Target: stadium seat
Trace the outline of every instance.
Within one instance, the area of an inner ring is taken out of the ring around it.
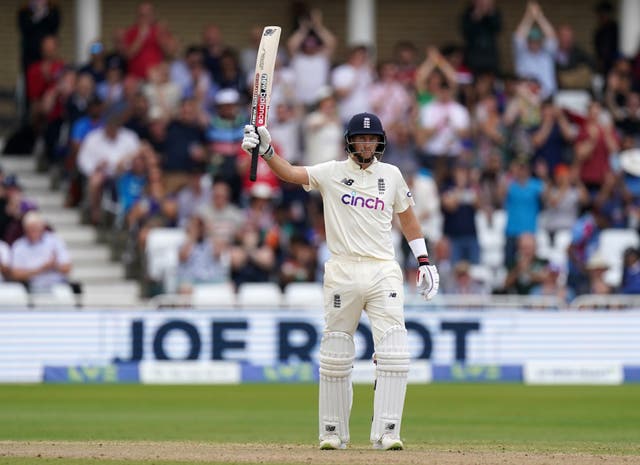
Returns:
[[[321,283],[315,282],[292,282],[285,287],[283,295],[283,304],[290,308],[314,308],[323,309],[323,287]]]
[[[193,286],[191,301],[192,306],[199,308],[205,307],[209,308],[220,307],[233,307],[236,302],[236,298],[233,286],[231,283],[225,282],[226,283],[204,284],[197,284]]]
[[[24,284],[12,282],[2,282],[0,285],[0,306],[28,306],[29,302],[29,297]]]
[[[618,229],[610,228],[602,231],[599,238],[598,251],[608,263],[609,267],[604,276],[605,282],[611,286],[619,286],[621,281],[623,266],[623,255],[626,248],[633,247],[638,247],[640,243],[640,239],[636,230],[632,229]]]
[[[275,283],[269,282],[263,283],[244,283],[239,288],[237,298],[237,302],[239,306],[244,308],[251,307],[268,307],[272,309],[279,307],[282,303],[283,297],[279,286]]]
[[[186,233],[183,229],[177,228],[154,228],[149,231],[146,243],[145,257],[146,271],[148,277],[152,280],[168,284],[172,282],[178,265],[178,252],[181,245],[184,241],[186,237]],[[176,289],[164,289],[165,292],[174,292]]]
[[[60,283],[53,286],[49,293],[35,293],[31,295],[32,305],[37,308],[65,307],[70,308],[76,306],[76,298],[70,285],[65,283]]]

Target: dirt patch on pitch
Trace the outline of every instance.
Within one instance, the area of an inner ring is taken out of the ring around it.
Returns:
[[[362,446],[354,446],[347,450],[331,451],[320,451],[310,445],[238,444],[227,444],[176,442],[136,442],[114,441],[87,442],[17,441],[0,441],[0,457],[20,457],[72,459],[125,460],[171,461],[229,463],[296,464],[391,465],[419,464],[462,465],[520,464],[527,465],[590,465],[613,464],[640,465],[640,456],[595,455],[576,453],[548,453],[445,450],[428,450],[424,448],[409,448],[403,451],[374,451]]]

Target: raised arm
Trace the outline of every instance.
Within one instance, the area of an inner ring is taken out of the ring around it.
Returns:
[[[516,38],[523,40],[525,40],[529,32],[535,21],[533,13],[535,10],[534,3],[530,1],[527,5],[524,16],[522,18],[515,32]]]
[[[540,27],[544,35],[547,40],[557,40],[555,30],[549,21],[544,14],[540,6],[537,2],[532,2],[531,5],[532,12],[534,19]]]

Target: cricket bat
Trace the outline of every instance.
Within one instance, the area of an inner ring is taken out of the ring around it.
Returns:
[[[263,126],[267,124],[274,70],[279,41],[281,33],[281,28],[277,26],[266,26],[263,31],[258,51],[256,62],[253,91],[250,123],[256,127]],[[255,182],[256,178],[259,151],[259,145],[252,150],[250,180]]]

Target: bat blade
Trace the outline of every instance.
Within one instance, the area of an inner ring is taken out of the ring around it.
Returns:
[[[250,123],[257,127],[266,125],[267,123],[274,72],[277,52],[281,31],[280,26],[266,26],[263,30],[262,36],[258,51],[255,70]],[[255,182],[256,178],[258,159],[258,145],[252,150],[250,180]]]

